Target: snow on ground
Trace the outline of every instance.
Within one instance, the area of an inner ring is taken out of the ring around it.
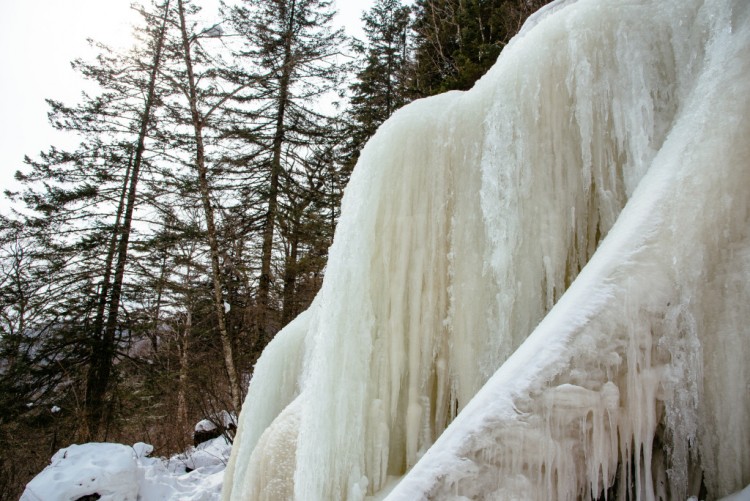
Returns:
[[[50,465],[29,482],[20,501],[68,501],[91,495],[99,495],[100,501],[208,501],[219,500],[225,467],[232,447],[223,436],[203,443],[169,459],[148,457],[154,447],[144,443],[137,443],[132,446],[113,443],[90,443],[69,446],[60,450],[52,457]]]

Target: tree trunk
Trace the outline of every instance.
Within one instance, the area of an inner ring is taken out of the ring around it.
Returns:
[[[196,149],[196,157],[195,162],[198,173],[200,194],[205,216],[210,252],[212,276],[214,309],[224,356],[224,361],[229,381],[231,399],[235,412],[239,413],[242,402],[242,392],[237,370],[235,364],[232,343],[227,329],[223,298],[219,260],[219,252],[215,226],[213,210],[210,199],[210,188],[208,183],[204,144],[202,131],[203,127],[203,119],[198,111],[197,90],[193,70],[190,46],[190,40],[188,36],[182,0],[178,0],[178,5],[184,60],[186,67],[188,82],[188,95]]]
[[[93,439],[92,433],[96,433],[96,427],[92,427],[91,421],[97,419],[91,406],[95,397],[93,393],[97,385],[97,381],[100,377],[99,370],[102,361],[97,360],[97,356],[101,356],[104,351],[103,346],[103,333],[105,316],[115,255],[123,212],[130,179],[130,175],[133,162],[133,157],[131,153],[126,170],[119,202],[108,250],[105,259],[104,272],[98,294],[98,299],[96,315],[94,321],[94,330],[92,338],[91,367],[87,375],[87,382],[85,400],[89,418],[79,421],[79,434],[87,440]]]
[[[268,209],[263,234],[263,240],[261,262],[261,271],[258,294],[258,301],[260,318],[258,323],[260,331],[259,340],[264,346],[270,341],[271,335],[269,323],[271,272],[271,265],[273,249],[273,238],[278,207],[279,178],[282,171],[281,158],[285,137],[286,130],[284,121],[289,99],[289,91],[292,69],[292,51],[294,20],[296,5],[296,1],[292,0],[288,17],[289,21],[284,36],[284,57],[281,75],[279,81],[279,92],[276,116],[276,127],[272,149],[272,155]]]
[[[298,299],[296,296],[296,283],[298,272],[298,266],[297,262],[298,258],[299,232],[299,222],[295,220],[291,229],[290,236],[290,249],[287,257],[284,276],[283,304],[282,317],[282,325],[289,323],[298,313],[297,309]]]
[[[157,284],[157,293],[155,309],[153,317],[153,329],[150,334],[153,356],[156,356],[159,350],[160,317],[164,292],[165,278],[167,270],[167,259],[168,257],[166,249],[164,249],[160,269],[159,278]]]
[[[179,368],[179,379],[177,397],[177,417],[179,436],[183,438],[185,434],[190,432],[188,421],[187,399],[186,398],[188,378],[189,360],[189,340],[192,327],[192,302],[188,300],[185,322],[183,328],[179,330],[178,337],[179,357],[180,361]]]

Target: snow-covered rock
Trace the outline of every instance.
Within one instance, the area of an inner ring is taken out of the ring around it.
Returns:
[[[219,500],[225,467],[232,447],[222,436],[167,459],[149,457],[153,450],[153,446],[141,442],[130,446],[112,443],[88,443],[80,445],[72,445],[57,452],[53,457],[49,466],[28,483],[20,501],[73,501],[85,496],[99,495],[102,501],[213,501]]]
[[[139,492],[138,473],[138,462],[135,451],[132,447],[113,443],[87,443],[79,445],[73,445],[59,450],[51,459],[51,464],[29,482],[21,498],[22,501],[72,501],[85,496],[99,494],[101,501],[137,501]]]
[[[236,416],[225,410],[221,411],[207,418],[201,420],[194,426],[193,440],[195,446],[207,441],[218,437],[228,431],[233,434],[236,429]]]

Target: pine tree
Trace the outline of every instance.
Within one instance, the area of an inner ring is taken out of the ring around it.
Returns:
[[[427,96],[450,90],[468,90],[493,65],[502,49],[518,31],[527,17],[550,0],[417,0],[415,6],[416,17],[414,28],[417,34],[415,52],[416,65],[415,76],[415,87],[420,96]]]
[[[32,401],[36,391],[47,389],[37,386],[33,373],[34,357],[39,345],[38,338],[43,336],[46,329],[51,327],[47,314],[54,303],[47,291],[44,279],[46,270],[36,257],[40,250],[34,246],[34,242],[26,238],[19,223],[0,216],[0,309],[0,404],[0,423],[11,421],[25,411],[26,403]]]
[[[167,0],[158,8],[161,12],[160,21],[152,35],[153,47],[144,98],[138,123],[138,132],[132,162],[128,162],[127,189],[127,196],[124,206],[120,203],[116,217],[116,232],[113,236],[107,256],[108,265],[111,261],[116,246],[116,261],[112,283],[111,292],[106,291],[112,269],[107,267],[103,280],[101,297],[105,298],[109,292],[109,303],[104,331],[100,336],[100,315],[104,310],[104,300],[100,301],[97,313],[95,336],[100,345],[93,348],[93,358],[87,384],[86,399],[88,414],[89,436],[97,437],[104,410],[104,397],[110,383],[110,376],[115,355],[115,343],[118,326],[118,318],[130,237],[132,226],[140,172],[143,161],[146,137],[152,124],[152,111],[157,103],[156,83],[161,63],[169,9],[169,0]]]
[[[50,313],[55,319],[55,332],[61,335],[77,322],[78,339],[67,339],[63,344],[85,348],[87,369],[83,402],[85,417],[80,420],[82,439],[102,439],[106,429],[107,394],[112,386],[112,373],[119,339],[125,330],[121,324],[121,305],[126,292],[126,267],[139,193],[139,180],[146,162],[145,145],[153,123],[153,110],[160,99],[157,78],[166,21],[164,14],[168,8],[168,0],[150,18],[144,33],[144,46],[131,54],[119,54],[98,43],[99,55],[93,63],[77,59],[73,65],[83,76],[98,83],[100,91],[94,95],[84,94],[81,102],[73,107],[50,100],[50,120],[57,129],[78,135],[82,141],[76,149],[68,151],[52,147],[37,160],[27,159],[29,171],[16,175],[27,187],[24,193],[15,195],[16,200],[24,202],[29,210],[18,216],[27,238],[36,240],[38,248],[45,250],[35,258],[46,264],[56,289],[73,292],[60,297],[56,311],[50,307]]]
[[[260,266],[256,302],[256,352],[260,351],[279,327],[278,308],[273,292],[277,281],[273,266],[277,243],[277,228],[284,211],[280,208],[298,177],[303,176],[311,149],[330,135],[327,118],[316,109],[315,102],[338,87],[342,74],[342,66],[337,59],[343,39],[343,32],[332,30],[331,24],[334,13],[328,0],[246,0],[226,13],[235,31],[243,37],[244,44],[237,54],[247,68],[256,68],[251,94],[242,96],[252,117],[249,128],[234,133],[248,138],[246,159],[255,169],[262,170],[265,176],[258,192],[251,196],[261,196],[266,208],[260,237]]]
[[[284,200],[280,205],[279,232],[283,245],[284,255],[281,324],[285,325],[308,307],[321,285],[328,249],[332,242],[335,223],[329,224],[331,216],[336,217],[335,209],[326,204],[331,201],[331,190],[337,190],[333,195],[336,208],[339,203],[342,187],[330,185],[331,177],[340,171],[339,166],[334,162],[333,153],[336,142],[334,135],[328,144],[316,145],[306,159],[306,167],[302,176],[292,179],[285,192]]]
[[[148,388],[148,403],[141,403],[127,394],[132,409],[128,414],[139,414],[139,419],[148,423],[150,429],[160,430],[159,436],[151,439],[152,446],[182,451],[190,443],[193,430],[190,423],[206,415],[197,416],[198,404],[207,397],[206,392],[195,392],[195,383],[203,373],[222,375],[225,369],[220,343],[215,343],[215,315],[212,305],[212,289],[209,253],[206,244],[203,209],[199,204],[191,208],[183,203],[165,207],[158,230],[136,246],[141,254],[138,263],[139,272],[144,276],[141,286],[150,302],[143,301],[141,309],[132,314],[145,317],[139,324],[149,342],[149,348],[136,354],[147,357],[148,363],[134,368],[128,376],[129,381],[144,379]],[[226,388],[226,380],[217,376],[218,385],[210,393],[214,406],[224,409],[229,402],[222,395]],[[166,426],[158,417],[163,415],[165,408],[176,416],[176,422]],[[144,395],[144,388],[139,388],[139,394]]]
[[[400,0],[376,0],[374,6],[362,16],[367,42],[355,41],[353,47],[361,62],[361,67],[357,73],[356,80],[350,87],[352,93],[349,112],[351,124],[346,154],[348,165],[353,166],[362,147],[378,128],[394,111],[410,101],[411,70],[412,66],[410,56],[410,8],[401,4]]]

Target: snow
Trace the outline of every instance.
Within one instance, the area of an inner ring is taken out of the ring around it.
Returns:
[[[225,430],[232,426],[236,426],[236,417],[225,410],[223,410],[208,418],[204,419],[195,424],[194,431],[197,432],[205,432],[212,431],[217,429],[217,423],[221,425]]]
[[[219,499],[225,467],[231,447],[222,436],[204,443],[168,460],[148,457],[154,449],[150,444],[137,443],[132,446],[112,443],[89,443],[70,446],[60,450],[52,457],[50,465],[28,483],[20,501],[71,501],[87,495],[98,494],[103,501],[214,501]]]
[[[750,4],[743,0],[580,0],[555,3],[533,18],[503,52],[494,68],[468,93],[453,92],[412,103],[388,120],[364,149],[347,188],[323,286],[311,308],[278,335],[259,360],[247,396],[224,484],[223,499],[356,500],[388,494],[388,500],[447,499],[576,499],[608,495],[622,499],[688,499],[704,485],[712,499],[728,495],[750,484],[750,337],[747,307],[750,296],[750,57]]]
[[[89,494],[98,493],[101,499],[107,501],[135,501],[138,495],[137,470],[137,462],[134,449],[120,444],[106,443],[88,443],[80,445],[72,445],[57,452],[51,459],[51,464],[29,483],[21,499],[25,501],[48,500],[74,500]]]
[[[171,457],[171,463],[180,464],[184,465],[184,469],[195,470],[199,470],[204,474],[213,474],[223,471],[227,463],[231,449],[231,445],[224,436],[221,436],[202,443],[197,446],[189,448],[185,453]],[[176,469],[170,468],[173,472]]]
[[[203,419],[196,424],[194,430],[195,432],[208,431],[213,431],[218,427],[211,420],[207,419]]]

